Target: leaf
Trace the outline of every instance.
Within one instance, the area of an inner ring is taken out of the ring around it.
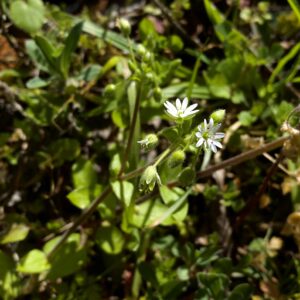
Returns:
[[[50,144],[48,150],[52,155],[52,159],[56,166],[60,166],[61,165],[66,161],[71,161],[77,157],[79,155],[80,151],[80,145],[78,141],[79,140],[68,138],[63,138],[55,141]]]
[[[171,98],[176,97],[184,97],[188,88],[189,84],[189,82],[184,82],[177,84],[168,86],[162,90],[163,95],[163,99]],[[207,86],[205,85],[199,85],[195,83],[192,88],[191,93],[191,98],[207,99],[211,99],[211,93]]]
[[[24,240],[27,236],[29,232],[29,227],[23,224],[12,224],[12,225],[9,230],[5,235],[0,238],[0,244],[3,244],[12,243]]]
[[[41,88],[48,86],[50,83],[51,82],[46,80],[39,78],[41,77],[35,77],[31,79],[26,82],[26,86],[28,89],[32,89]]]
[[[87,33],[97,37],[109,43],[119,49],[127,52],[129,49],[128,42],[126,38],[120,34],[117,33],[109,30],[105,29],[99,25],[89,21],[85,21],[83,25],[83,31]],[[133,44],[133,48],[136,48],[135,44]]]
[[[198,272],[196,276],[199,281],[203,285],[204,289],[208,291],[211,298],[217,300],[221,300],[225,299],[225,292],[229,284],[229,279],[226,275],[222,274],[216,273]]]
[[[72,178],[73,184],[75,188],[86,187],[93,187],[97,182],[97,173],[94,167],[94,164],[92,160],[86,160],[80,157],[72,166]]]
[[[65,78],[67,78],[70,66],[72,55],[73,53],[76,49],[80,36],[81,32],[82,32],[83,22],[80,22],[74,26],[71,30],[65,42],[65,46],[63,49],[59,59],[60,61],[60,69]]]
[[[17,271],[24,273],[32,273],[32,274],[36,273],[40,273],[46,271],[50,269],[50,265],[48,261],[45,253],[39,250],[35,249],[33,250],[32,250],[23,257],[21,258],[20,262],[17,267]]]
[[[159,216],[154,222],[149,225],[149,227],[155,227],[163,223],[169,218],[173,216],[178,221],[182,221],[185,217],[187,213],[188,208],[186,201],[187,196],[190,194],[192,189],[190,188],[179,198],[175,201],[173,205],[167,209],[161,214]],[[176,210],[180,210],[176,213],[179,213],[179,215],[175,216]],[[174,193],[173,195],[169,194],[168,196],[175,197]],[[182,210],[183,207],[183,212]]]
[[[58,278],[67,276],[74,273],[79,270],[82,265],[86,262],[87,258],[87,248],[83,247],[80,243],[80,235],[76,233],[70,235],[66,242],[61,247],[53,257],[51,261],[51,268],[47,275],[47,279],[54,280]],[[62,237],[56,237],[45,244],[44,249],[45,253],[49,253],[61,238]]]
[[[19,293],[20,285],[18,285],[19,281],[19,279],[15,271],[15,264],[12,258],[0,250],[0,295],[1,299],[16,299]]]
[[[297,43],[284,57],[280,59],[276,67],[272,73],[269,79],[268,84],[273,84],[276,78],[283,69],[285,65],[299,53],[300,49],[300,43]]]
[[[35,40],[36,44],[39,48],[44,56],[50,68],[50,71],[54,72],[52,73],[60,74],[60,70],[58,65],[58,61],[57,54],[58,56],[58,51],[53,45],[50,40],[46,39],[44,36],[38,35],[36,37],[35,35]]]
[[[103,227],[99,229],[98,230],[96,234],[96,242],[102,250],[109,254],[115,255],[120,253],[122,251],[125,241],[122,233],[117,227],[113,226],[109,226],[107,227]]]
[[[158,216],[162,216],[167,212],[168,208],[168,207],[163,204],[157,199],[155,200],[150,200],[146,201],[143,203],[135,206],[133,216],[128,220],[130,224],[139,228],[143,228],[148,226],[156,221],[157,221]],[[163,221],[163,225],[170,225],[174,223],[172,219],[168,218]]]
[[[252,287],[248,284],[246,283],[242,283],[235,287],[230,294],[227,300],[246,300],[250,299],[252,291]]]
[[[41,0],[31,0],[23,1],[19,0],[11,3],[10,8],[9,14],[14,24],[22,30],[32,34],[40,30],[44,22],[44,13],[45,11],[43,3]]]
[[[67,195],[67,197],[70,201],[72,204],[81,209],[83,209],[87,208],[94,199],[100,195],[102,190],[102,186],[98,184],[94,185],[96,186],[90,187],[81,187],[74,190]]]
[[[298,1],[296,0],[288,0],[288,2],[294,12],[298,18],[300,22],[300,6]]]
[[[132,183],[127,181],[116,181],[111,183],[112,188],[114,193],[118,199],[122,201],[127,207],[130,205],[131,201],[134,191],[134,187]]]
[[[138,110],[137,113],[135,121],[134,128],[129,129],[134,131],[132,136],[131,145],[129,153],[130,169],[131,170],[136,168],[138,163],[138,157],[139,149],[138,144],[137,142],[140,136],[140,110]],[[137,94],[141,93],[140,94],[142,93],[141,89],[142,89],[141,83],[139,86],[135,81],[133,81],[129,84],[127,92],[129,109],[130,122],[130,126],[132,126],[133,119],[135,111],[136,103],[137,101],[141,101],[142,100],[137,98],[142,96]]]
[[[25,42],[25,46],[26,52],[37,67],[39,69],[45,72],[50,73],[51,67],[48,61],[41,50],[38,46],[36,42],[33,40],[28,40]]]

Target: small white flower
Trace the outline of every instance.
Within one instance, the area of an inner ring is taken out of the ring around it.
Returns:
[[[189,106],[188,105],[188,100],[186,96],[181,103],[179,98],[176,99],[176,105],[175,105],[168,101],[165,102],[164,105],[167,110],[167,114],[176,119],[188,119],[192,117],[200,110],[193,110],[199,105],[197,104],[193,104]]]
[[[196,134],[197,138],[199,139],[195,147],[199,147],[203,145],[205,150],[211,149],[215,154],[217,151],[217,147],[222,149],[222,144],[217,140],[219,140],[223,138],[225,134],[221,132],[217,132],[221,125],[220,123],[215,125],[214,126],[214,121],[211,117],[208,124],[205,118],[203,124],[199,125],[198,128],[199,131]]]

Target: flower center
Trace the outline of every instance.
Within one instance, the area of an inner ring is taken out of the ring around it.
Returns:
[[[180,109],[179,109],[177,113],[178,113],[178,117],[182,117],[182,116],[184,112],[184,110]]]

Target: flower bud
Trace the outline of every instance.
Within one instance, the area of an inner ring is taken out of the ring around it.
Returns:
[[[221,109],[217,110],[210,115],[210,119],[211,118],[213,119],[215,123],[221,123],[223,120],[225,116],[225,111],[224,109]]]
[[[120,29],[123,34],[127,37],[130,35],[131,31],[131,26],[128,20],[123,18],[121,18],[120,20],[119,18],[118,24]]]
[[[156,101],[160,101],[162,98],[162,92],[160,88],[159,87],[155,87],[153,91],[153,96]]]
[[[149,151],[153,149],[157,146],[159,141],[158,137],[154,134],[149,134],[145,137],[146,138],[137,142],[141,145],[141,147],[147,151]]]
[[[179,175],[178,179],[180,184],[184,186],[186,186],[192,184],[194,182],[196,175],[195,171],[189,167],[184,168],[182,171]]]
[[[116,87],[114,84],[108,84],[104,89],[104,96],[111,97],[113,97],[115,95]]]
[[[173,152],[168,161],[168,165],[170,168],[174,168],[180,165],[184,162],[185,158],[186,158],[185,153],[183,150],[178,150],[174,152]]]
[[[148,51],[146,51],[143,57],[143,59],[146,63],[150,62],[151,58],[151,53]]]
[[[144,56],[147,50],[146,49],[142,44],[139,44],[136,49],[139,56],[140,55],[142,58]]]
[[[152,165],[152,166],[147,167],[143,174],[142,175],[139,184],[139,191],[148,193],[153,191],[154,188],[156,183],[161,184],[160,176],[158,175],[156,167]]]

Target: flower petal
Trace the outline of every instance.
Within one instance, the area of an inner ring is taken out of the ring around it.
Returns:
[[[196,147],[199,147],[206,141],[202,138],[200,138],[196,144]]]
[[[176,106],[177,110],[180,110],[182,106],[181,103],[180,99],[178,97],[176,100]]]
[[[201,138],[202,138],[202,136],[201,132],[197,132],[196,135],[196,137]]]
[[[213,138],[216,139],[220,139],[224,137],[226,135],[224,133],[218,132],[214,134]]]
[[[186,114],[193,114],[199,111],[199,110],[192,111],[198,106],[198,104],[194,104],[190,106],[183,112]]]
[[[184,112],[187,108],[188,104],[188,99],[189,98],[185,97],[182,102],[181,108]]]
[[[217,141],[213,141],[212,144],[220,148],[224,148],[223,147],[221,143]]]
[[[216,146],[212,143],[211,143],[210,147],[213,152],[216,153],[217,151],[217,150]]]

